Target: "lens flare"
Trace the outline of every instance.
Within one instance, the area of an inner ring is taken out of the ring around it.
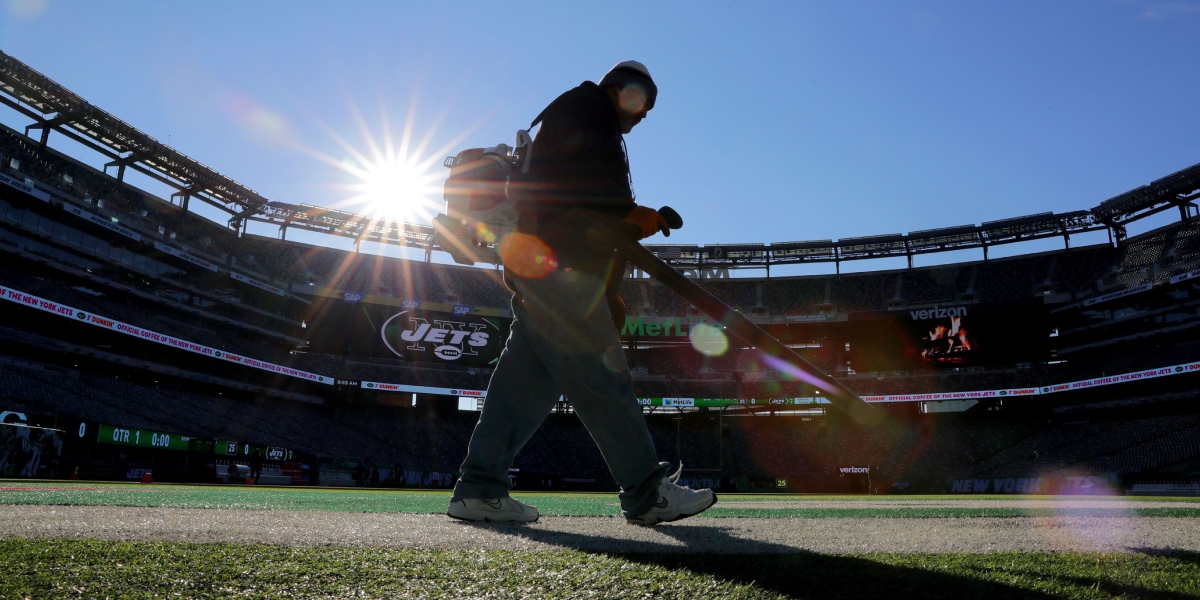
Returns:
[[[646,107],[647,101],[647,95],[645,89],[640,84],[632,83],[625,86],[619,94],[618,99],[623,109],[634,114],[641,112]]]
[[[0,3],[14,18],[31,20],[40,16],[45,10],[48,4],[48,0],[7,0],[6,2]]]
[[[514,232],[502,238],[498,252],[506,269],[510,270],[517,276],[532,279],[539,279],[545,277],[556,270],[558,266],[557,260],[552,250],[536,236],[518,232]]]
[[[802,369],[790,362],[764,353],[762,356],[764,362],[770,367],[777,370],[790,377],[808,383],[821,390],[831,393],[838,393],[839,391],[836,387],[817,376]]]
[[[693,348],[700,353],[711,357],[724,355],[729,350],[729,341],[724,332],[718,327],[705,323],[701,323],[694,326],[689,333],[689,340]]]
[[[486,224],[482,222],[478,222],[476,225],[476,230],[477,238],[490,244],[496,242],[496,235],[492,230],[488,228]]]
[[[291,124],[280,114],[266,107],[254,97],[248,94],[232,90],[226,92],[222,98],[222,104],[225,109],[247,133],[264,140],[282,143],[290,143],[294,134]]]

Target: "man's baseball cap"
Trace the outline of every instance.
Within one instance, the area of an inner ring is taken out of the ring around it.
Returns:
[[[644,88],[646,95],[646,109],[650,110],[654,106],[658,90],[645,65],[637,61],[630,60],[619,63],[607,72],[598,84],[601,88],[614,85],[622,87],[631,83],[636,83]]]

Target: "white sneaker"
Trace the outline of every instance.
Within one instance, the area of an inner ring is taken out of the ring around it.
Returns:
[[[509,497],[493,499],[451,499],[446,514],[453,518],[471,521],[504,522],[535,522],[539,517],[539,513],[536,508]]]
[[[627,523],[648,526],[664,522],[671,522],[701,513],[716,503],[718,499],[711,489],[692,490],[685,486],[676,485],[683,468],[682,462],[678,470],[672,475],[661,480],[658,490],[659,500],[646,512],[637,516],[627,516]]]

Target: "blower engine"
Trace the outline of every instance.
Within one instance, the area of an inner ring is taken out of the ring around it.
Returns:
[[[516,229],[517,219],[516,205],[520,186],[529,169],[532,140],[528,130],[518,130],[515,148],[502,144],[493,147],[468,149],[446,159],[443,164],[452,170],[443,188],[447,212],[434,218],[435,241],[440,248],[448,252],[458,264],[472,265],[476,262],[499,263],[496,247],[502,238]]]

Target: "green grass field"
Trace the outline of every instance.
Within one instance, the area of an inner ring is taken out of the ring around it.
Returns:
[[[1200,555],[1189,553],[1153,554],[1018,553],[825,555],[812,553],[736,555],[613,553],[588,553],[570,550],[524,552],[144,542],[17,538],[0,540],[0,598],[91,597],[264,597],[293,598],[394,597],[763,598],[786,597],[829,598],[1109,598],[1200,598]],[[407,491],[39,482],[0,480],[0,505],[76,505],[431,513],[444,512],[447,492]],[[936,504],[964,497],[885,497],[904,502],[899,507],[875,507],[880,497],[723,496],[711,513],[714,517],[799,518],[857,517],[867,519],[906,517],[939,518],[1063,515],[1065,509],[1003,508],[1014,496],[970,497],[996,501],[1001,507],[981,508],[941,507]],[[615,495],[521,493],[547,516],[617,516]],[[1169,508],[1130,509],[1120,497],[1101,500],[1101,507],[1076,511],[1089,516],[1200,517],[1200,501],[1173,498]],[[789,500],[790,508],[762,508],[761,502]],[[833,500],[839,507],[804,507],[808,503],[827,505]]]

